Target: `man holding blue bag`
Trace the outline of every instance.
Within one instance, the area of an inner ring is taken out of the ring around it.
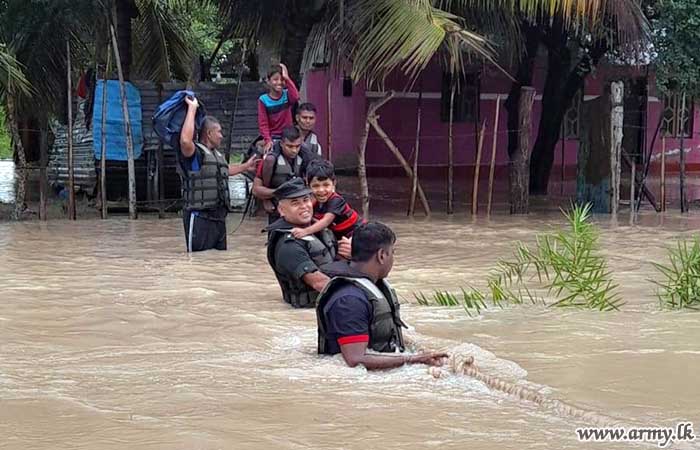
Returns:
[[[186,96],[187,111],[179,138],[179,172],[181,176],[184,203],[183,218],[188,253],[212,249],[226,250],[226,219],[230,206],[228,183],[228,177],[237,175],[255,168],[259,159],[253,158],[242,164],[229,166],[224,155],[218,149],[223,139],[222,128],[218,120],[212,116],[204,116],[199,131],[199,140],[195,140],[196,136],[195,118],[200,104],[194,96]]]

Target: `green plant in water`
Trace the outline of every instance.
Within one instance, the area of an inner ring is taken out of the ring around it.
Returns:
[[[669,265],[653,263],[656,268],[664,277],[663,281],[649,280],[660,287],[657,295],[662,306],[673,309],[700,309],[700,240],[696,236],[692,242],[684,241],[678,242],[677,249],[668,249]]]
[[[536,295],[528,284],[536,277],[539,289],[544,289],[548,295],[557,299],[548,306],[585,308],[603,311],[618,310],[623,304],[617,292],[618,285],[613,282],[606,260],[599,254],[598,235],[596,228],[590,223],[591,204],[583,206],[575,206],[568,212],[563,212],[570,225],[569,229],[537,237],[535,248],[531,249],[523,243],[518,243],[512,260],[500,260],[487,279],[487,288],[494,306],[503,307],[504,304],[545,303],[544,299]],[[486,295],[471,287],[469,291],[462,290],[463,298],[460,302],[455,295],[445,292],[434,292],[432,304],[422,293],[415,295],[419,304],[450,306],[463,305],[469,314],[472,310],[477,313],[486,308]]]
[[[575,206],[568,212],[562,211],[570,225],[569,229],[550,234],[538,236],[534,251],[520,242],[515,254],[515,261],[499,261],[499,268],[488,280],[495,301],[494,289],[498,294],[500,299],[522,304],[526,299],[535,304],[538,300],[528,289],[524,277],[533,270],[539,282],[549,295],[553,295],[557,300],[548,306],[588,308],[603,311],[618,310],[623,304],[617,292],[618,285],[614,283],[604,257],[599,254],[598,233],[594,225],[590,223],[590,203],[583,206]],[[518,288],[517,292],[513,292],[513,287]]]
[[[452,307],[457,306],[462,306],[467,314],[471,317],[473,313],[480,314],[482,310],[487,309],[485,301],[485,295],[476,289],[470,287],[468,291],[462,288],[461,289],[462,294],[461,298],[454,294],[446,291],[434,291],[431,299],[421,292],[413,294],[418,304],[424,306],[431,306],[435,305]]]

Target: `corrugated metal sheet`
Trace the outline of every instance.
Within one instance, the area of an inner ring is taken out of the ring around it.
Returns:
[[[85,115],[83,111],[84,103],[80,103],[76,111],[73,129],[74,181],[76,187],[87,192],[92,192],[96,183],[96,174],[92,146],[93,142],[92,132],[85,127]],[[48,169],[47,173],[50,185],[67,185],[68,179],[68,160],[67,127],[55,121],[50,125],[55,139],[49,155]]]
[[[237,88],[236,84],[201,83],[194,89],[209,114],[214,116],[221,122],[226,147],[231,135],[231,153],[235,154],[246,151],[250,143],[258,135],[257,118],[257,98],[265,89],[263,83],[253,82],[242,82],[240,89],[235,120],[232,124]],[[135,161],[137,198],[140,202],[157,200],[158,150],[160,143],[152,128],[152,116],[161,102],[179,90],[187,88],[184,83],[165,83],[161,85],[146,81],[132,81],[141,94],[144,145],[141,157]],[[92,190],[96,182],[94,157],[92,153],[92,133],[84,129],[84,120],[76,118],[74,129],[74,145],[76,184],[87,190]],[[53,129],[56,136],[56,140],[50,152],[50,171],[53,175],[52,182],[67,183],[67,162],[66,127],[56,124]],[[168,146],[164,146],[162,174],[164,181],[164,190],[161,194],[162,199],[177,200],[180,196],[180,181],[176,171],[175,152]],[[108,161],[107,168],[108,197],[111,201],[127,198],[127,162]]]

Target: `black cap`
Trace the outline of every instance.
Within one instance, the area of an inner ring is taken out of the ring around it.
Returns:
[[[297,198],[312,194],[312,190],[307,187],[301,178],[296,177],[286,182],[281,185],[274,191],[274,195],[277,200]]]

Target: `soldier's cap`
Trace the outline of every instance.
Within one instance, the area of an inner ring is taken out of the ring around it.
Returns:
[[[288,199],[292,199],[306,196],[311,194],[312,190],[306,186],[302,179],[297,177],[290,180],[286,182],[281,185],[274,191],[274,195],[277,200]]]

